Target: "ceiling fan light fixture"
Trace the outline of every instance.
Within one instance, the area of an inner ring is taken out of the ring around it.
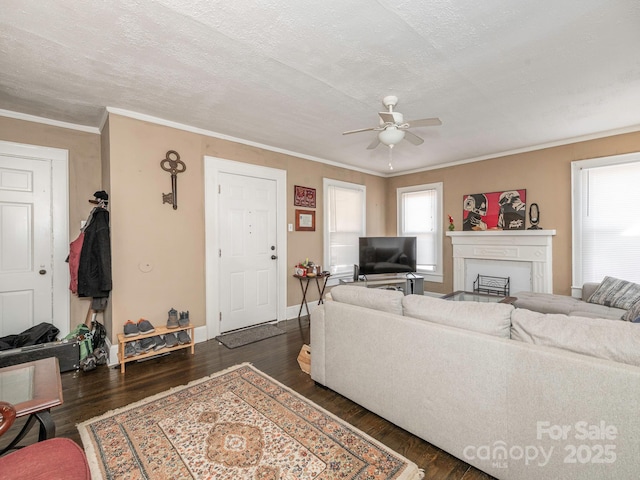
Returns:
[[[405,135],[405,131],[401,130],[394,126],[390,126],[379,132],[378,137],[381,143],[390,146],[394,145],[398,143],[404,139]]]

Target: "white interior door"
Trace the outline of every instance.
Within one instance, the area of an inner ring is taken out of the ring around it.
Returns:
[[[226,332],[270,321],[275,321],[277,313],[277,286],[276,275],[277,271],[276,220],[276,184],[274,180],[227,173],[221,173],[219,180],[219,231],[221,287],[221,332]]]
[[[42,322],[53,323],[60,331],[60,338],[69,332],[69,319],[68,266],[64,261],[68,252],[67,151],[0,141],[0,336],[16,334]]]
[[[52,250],[50,184],[51,186],[50,163],[45,161],[19,159],[0,156],[0,335],[17,334],[42,321],[51,322],[53,316],[51,262]]]

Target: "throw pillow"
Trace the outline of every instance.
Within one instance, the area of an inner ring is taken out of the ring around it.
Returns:
[[[631,306],[627,312],[622,318],[625,320],[636,323],[640,323],[640,301],[639,299],[636,303]]]
[[[624,309],[628,309],[640,299],[640,285],[635,283],[607,276],[603,280],[600,285],[588,300],[588,302]]]

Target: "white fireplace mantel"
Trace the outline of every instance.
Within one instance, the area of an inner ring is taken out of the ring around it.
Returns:
[[[457,231],[445,232],[451,239],[453,247],[453,282],[454,290],[465,290],[465,259],[528,262],[531,266],[531,276],[532,292],[552,293],[553,289],[552,250],[552,238],[556,234],[556,230],[492,230],[490,231]]]

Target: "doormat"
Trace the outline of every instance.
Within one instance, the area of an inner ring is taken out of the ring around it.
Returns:
[[[215,337],[216,339],[228,348],[232,349],[286,333],[285,331],[271,324],[265,324],[230,333],[225,334]]]
[[[165,479],[329,479],[416,480],[424,477],[423,471],[414,463],[253,367],[245,363],[159,394],[84,422],[77,426],[91,467],[92,480],[125,478],[154,480]]]

